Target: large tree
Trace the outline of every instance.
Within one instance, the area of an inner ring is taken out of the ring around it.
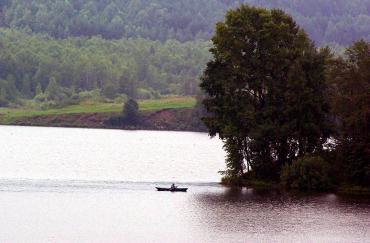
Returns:
[[[224,22],[217,24],[211,51],[214,59],[209,62],[202,78],[201,88],[207,94],[203,102],[210,115],[204,119],[211,136],[219,135],[224,140],[227,153],[227,166],[229,175],[235,177],[241,176],[247,170],[251,169],[258,177],[267,178],[277,178],[282,165],[290,162],[298,156],[320,151],[329,134],[327,121],[328,105],[324,95],[326,91],[325,78],[325,64],[328,53],[326,49],[318,51],[302,29],[298,27],[292,18],[280,10],[269,10],[242,5],[238,8],[228,12]]]

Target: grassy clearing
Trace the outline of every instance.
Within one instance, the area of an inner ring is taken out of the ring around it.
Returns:
[[[10,124],[14,121],[20,118],[39,116],[58,115],[74,114],[89,113],[117,113],[122,111],[123,104],[110,103],[84,102],[77,105],[73,105],[57,109],[39,110],[34,109],[18,108],[0,108],[0,122],[3,124]],[[174,108],[191,108],[195,106],[196,102],[195,98],[191,97],[169,97],[156,100],[143,100],[139,101],[139,109],[142,111],[154,111],[163,109]]]
[[[196,103],[196,102],[195,98],[191,97],[173,97],[171,98],[167,98],[155,100],[143,100],[139,102],[139,109],[142,111],[153,111],[171,108],[191,108],[195,107]]]

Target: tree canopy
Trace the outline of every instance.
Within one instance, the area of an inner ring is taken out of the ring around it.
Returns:
[[[88,38],[71,38],[60,40],[56,40],[47,36],[37,35],[30,35],[26,33],[7,29],[0,29],[0,80],[0,87],[7,95],[1,99],[11,102],[18,98],[32,99],[37,95],[37,86],[44,92],[49,85],[50,81],[54,80],[53,86],[63,87],[58,91],[63,91],[68,98],[75,91],[79,92],[99,89],[108,98],[113,98],[118,94],[124,94],[141,98],[148,98],[155,97],[159,94],[195,95],[198,90],[199,77],[201,73],[201,67],[205,65],[209,57],[208,50],[209,46],[208,42],[191,42],[181,43],[175,40],[169,40],[163,43],[144,39],[134,39],[109,41],[98,37]],[[49,98],[56,98],[54,94]]]
[[[245,172],[245,168],[250,169],[260,177],[274,178],[279,175],[281,166],[292,161],[297,157],[321,151],[322,147],[330,133],[327,119],[329,110],[328,103],[324,94],[327,90],[325,79],[325,64],[328,54],[326,49],[318,51],[302,29],[295,23],[291,17],[280,10],[270,10],[243,5],[227,13],[225,21],[217,24],[215,35],[212,39],[213,43],[212,53],[214,58],[208,63],[202,79],[201,87],[207,95],[203,103],[210,114],[204,120],[212,136],[218,135],[225,141],[225,148],[228,155],[227,159],[228,171],[232,176],[240,176]]]

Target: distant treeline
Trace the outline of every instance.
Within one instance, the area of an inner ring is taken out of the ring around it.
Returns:
[[[269,8],[280,8],[291,15],[318,45],[333,43],[341,45],[348,45],[361,38],[370,39],[370,0],[364,0],[280,0],[175,0],[72,0],[2,0],[0,4],[0,26],[22,29],[34,33],[46,33],[57,38],[66,38],[70,36],[91,36],[100,35],[105,38],[112,39],[139,37],[155,40],[165,41],[169,39],[176,39],[182,42],[192,40],[209,40],[213,33],[215,23],[222,20],[226,11],[243,3]]]
[[[141,39],[105,40],[99,37],[88,38],[70,38],[62,40],[57,40],[47,36],[35,35],[29,35],[18,31],[0,28],[0,97],[4,100],[11,102],[18,98],[32,99],[41,92],[45,92],[52,81],[52,86],[56,86],[59,91],[69,97],[74,92],[99,89],[109,98],[113,98],[118,94],[125,94],[129,96],[141,98],[153,98],[152,96],[168,94],[194,95],[198,89],[199,77],[203,67],[209,58],[209,43],[198,41],[181,43],[175,40],[170,40],[163,42]]]

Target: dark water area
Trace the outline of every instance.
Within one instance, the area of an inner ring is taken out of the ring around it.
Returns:
[[[199,202],[208,208],[209,207],[214,208],[217,213],[206,215],[211,215],[211,222],[225,222],[220,227],[228,228],[227,232],[239,232],[244,239],[249,239],[254,242],[368,242],[370,238],[370,199],[365,197],[356,197],[323,193],[324,194],[302,194],[265,190],[231,188],[226,190],[221,194],[199,195]],[[217,223],[213,226],[217,227]]]
[[[216,172],[223,169],[224,153],[220,141],[208,139],[207,134],[166,132],[135,132],[103,130],[13,127],[0,126],[0,219],[0,242],[370,242],[370,198],[329,193],[304,194],[271,190],[259,190],[243,188],[229,188],[219,185],[220,175]],[[155,186],[168,187],[174,181],[180,186],[189,188],[187,193],[157,192]]]

